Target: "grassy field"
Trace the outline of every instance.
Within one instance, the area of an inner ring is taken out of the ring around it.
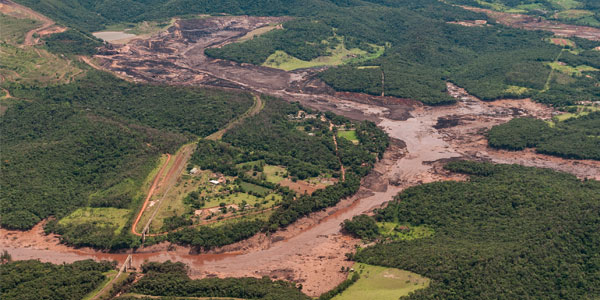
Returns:
[[[557,62],[550,62],[546,64],[551,67],[553,69],[562,73],[564,73],[573,76],[583,76],[582,72],[593,72],[600,71],[600,70],[590,66],[582,65],[575,67],[567,65],[563,63]]]
[[[217,208],[224,204],[225,206],[236,205],[239,209],[247,205],[260,209],[269,208],[277,204],[282,200],[282,196],[273,192],[269,189],[258,185],[243,181],[239,183],[235,183],[235,177],[228,176],[224,176],[225,181],[217,185],[210,183],[210,180],[216,180],[215,175],[210,171],[201,171],[193,175],[184,170],[177,182],[165,195],[163,191],[158,192],[152,199],[154,202],[150,208],[146,210],[139,224],[145,224],[150,215],[157,209],[159,209],[151,224],[151,232],[155,233],[160,232],[166,218],[188,214],[191,216],[196,209],[202,209]],[[203,199],[203,205],[199,207],[195,207],[186,202],[186,197],[193,192],[197,192],[199,197]],[[217,218],[223,213],[218,209],[210,209],[209,215],[212,211],[212,216]],[[238,165],[241,167],[258,165],[262,161],[257,161]],[[206,219],[206,214],[203,214],[196,222]],[[269,171],[278,172],[276,167],[272,168],[267,168]],[[161,206],[156,206],[159,199],[163,199]],[[139,225],[139,228],[144,225]]]
[[[0,40],[12,44],[20,44],[24,42],[24,39],[27,32],[40,26],[41,26],[42,22],[36,20],[30,19],[21,19],[1,14],[0,13]]]
[[[581,3],[575,0],[548,0],[555,6],[557,6],[563,9],[568,10],[574,9],[582,5],[581,4]]]
[[[525,87],[515,86],[511,86],[513,85],[509,86],[508,87],[505,91],[508,93],[510,93],[516,95],[521,95],[527,93],[531,91],[531,89]]]
[[[64,225],[87,223],[94,223],[101,226],[111,227],[115,227],[115,235],[121,232],[127,222],[131,210],[107,207],[99,208],[87,208],[79,208],[69,215],[63,218],[59,222],[59,224]]]
[[[273,206],[273,204],[281,200],[282,199],[281,195],[275,194],[274,193],[268,194],[264,197],[257,197],[253,195],[246,193],[234,193],[221,198],[212,198],[205,203],[205,208],[216,207],[223,203],[227,205],[234,204],[241,206],[241,204],[244,200],[249,205],[254,206],[258,203],[260,203],[262,208],[267,208]]]
[[[152,296],[134,293],[126,293],[121,296],[126,297],[132,297],[142,299],[155,299],[159,300],[163,299],[174,300],[172,299],[181,300],[246,300],[243,298],[219,297],[183,297],[167,296],[163,297],[159,296]]]
[[[245,191],[255,193],[266,195],[271,191],[269,189],[258,185],[246,182],[241,182],[240,185]]]
[[[360,279],[339,295],[333,298],[333,300],[353,300],[357,299],[366,300],[396,300],[403,296],[405,296],[418,289],[425,288],[429,285],[430,280],[414,273],[402,270],[369,265],[361,263],[356,263],[352,268],[360,274]]]
[[[281,182],[284,178],[284,174],[287,174],[287,170],[284,168],[279,166],[265,165],[263,171],[265,175],[268,182],[274,183],[276,184]]]
[[[383,237],[388,237],[394,240],[411,240],[433,236],[434,230],[428,227],[424,226],[412,226],[403,224],[399,224],[392,222],[378,222],[377,224],[379,228],[381,233]]]
[[[67,83],[80,76],[85,72],[77,66],[77,63],[71,60],[61,58],[42,49],[30,47],[24,48],[8,44],[0,44],[0,74],[6,81],[26,84],[47,85],[63,83]]]
[[[84,73],[82,69],[78,67],[76,62],[56,56],[41,48],[33,47],[21,47],[20,45],[24,40],[25,34],[30,30],[40,26],[41,22],[36,20],[28,19],[20,19],[5,15],[0,14],[0,41],[4,42],[0,44],[0,84],[6,81],[25,84],[46,85],[67,83]]]
[[[305,68],[340,65],[346,63],[356,63],[373,59],[378,57],[383,54],[385,47],[381,46],[374,46],[377,50],[376,52],[370,54],[366,51],[359,49],[346,49],[343,42],[342,42],[337,45],[335,49],[331,50],[330,55],[316,58],[310,61],[301,60],[290,55],[282,51],[277,51],[267,58],[263,66],[271,67],[288,71]]]
[[[558,19],[569,20],[573,20],[580,19],[586,17],[593,16],[594,14],[593,12],[586,10],[570,9],[572,10],[567,10],[559,12],[554,15],[554,17]]]
[[[357,135],[355,130],[340,130],[337,132],[337,136],[343,138],[344,138],[356,144],[359,142]]]
[[[572,112],[561,114],[557,116],[553,117],[553,121],[549,121],[552,123],[551,126],[554,126],[556,122],[560,122],[573,118],[575,118],[587,115],[592,112],[600,111],[600,107],[594,106],[579,105],[575,106],[571,106],[566,108],[576,108],[577,110],[576,112]]]

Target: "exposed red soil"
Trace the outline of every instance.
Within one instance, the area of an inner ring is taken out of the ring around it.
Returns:
[[[140,210],[131,228],[131,232],[135,235],[140,236],[143,234],[138,232],[137,231],[137,226],[142,216],[148,205],[148,204],[156,189],[159,181],[162,176],[162,174],[167,166],[171,158],[171,154],[165,154],[167,155],[167,159],[155,177],[146,197],[141,209]]]

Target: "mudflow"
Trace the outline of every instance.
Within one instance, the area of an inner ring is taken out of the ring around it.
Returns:
[[[359,192],[353,197],[344,200],[334,207],[302,219],[286,229],[268,236],[259,234],[248,240],[205,253],[195,254],[190,248],[169,246],[165,244],[139,249],[133,256],[134,265],[139,265],[145,260],[158,261],[173,260],[188,263],[192,278],[239,276],[267,276],[301,283],[306,294],[316,296],[334,287],[347,277],[339,271],[342,266],[349,267],[353,263],[346,260],[345,253],[351,252],[360,241],[340,234],[340,223],[344,220],[381,206],[407,187],[439,180],[466,180],[463,176],[447,173],[442,167],[445,161],[462,158],[548,168],[571,173],[581,178],[592,178],[600,180],[600,161],[568,160],[537,154],[533,151],[511,152],[494,150],[488,147],[483,133],[492,126],[506,122],[515,117],[530,116],[547,119],[553,115],[553,110],[528,99],[485,102],[469,95],[461,88],[448,84],[449,93],[459,101],[456,105],[441,107],[426,107],[413,100],[348,93],[337,93],[315,77],[317,70],[299,70],[291,72],[208,58],[203,54],[206,47],[218,47],[236,40],[254,29],[274,23],[281,22],[281,18],[235,17],[230,16],[177,21],[169,30],[148,39],[139,39],[122,46],[108,47],[94,59],[104,68],[134,81],[215,87],[247,90],[276,96],[321,110],[328,110],[355,119],[366,119],[374,121],[392,137],[393,142],[383,158],[363,181]],[[56,236],[42,236],[42,228],[39,224],[29,232],[22,233],[0,230],[0,248],[7,248],[16,260],[33,258],[54,262],[72,261],[84,258],[125,260],[126,254],[107,254],[88,249],[73,249],[59,244]]]

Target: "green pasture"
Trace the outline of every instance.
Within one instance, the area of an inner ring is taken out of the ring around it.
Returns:
[[[115,234],[119,234],[124,227],[128,219],[131,210],[108,207],[96,208],[86,207],[84,208],[79,208],[67,216],[61,219],[58,223],[61,225],[77,225],[85,223],[91,223],[105,227],[115,227]]]
[[[333,300],[354,300],[358,299],[365,300],[396,300],[401,297],[409,295],[413,291],[429,286],[430,280],[417,274],[411,272],[398,269],[369,265],[361,263],[356,263],[353,267],[354,271],[360,273],[360,279],[339,295],[333,298]]]

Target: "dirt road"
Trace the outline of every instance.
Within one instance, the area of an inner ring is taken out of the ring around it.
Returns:
[[[56,25],[54,21],[47,17],[24,6],[8,0],[0,0],[0,12],[18,18],[25,18],[37,20],[43,23],[41,26],[26,33],[24,41],[24,46],[29,46],[37,44],[39,41],[39,37],[42,36],[55,33],[64,32],[67,28]]]
[[[345,173],[346,175],[345,169],[340,157],[339,152],[336,134],[333,130],[334,126],[333,123],[329,122],[329,130],[333,132],[333,141],[335,148],[336,155],[338,158],[340,166],[340,170],[341,176],[342,181],[345,181]]]
[[[236,126],[240,124],[247,118],[255,115],[259,113],[263,109],[265,104],[262,101],[259,94],[254,94],[254,102],[251,108],[246,112],[237,118],[228,123],[224,128],[206,137],[205,139],[210,140],[221,140],[223,136],[227,131]]]
[[[158,185],[159,181],[171,158],[171,154],[166,154],[167,158],[165,162],[159,171],[154,179],[143,204],[131,228],[131,232],[135,235],[142,236],[142,233],[136,231],[137,226],[143,214],[147,207],[149,202],[155,191]]]

